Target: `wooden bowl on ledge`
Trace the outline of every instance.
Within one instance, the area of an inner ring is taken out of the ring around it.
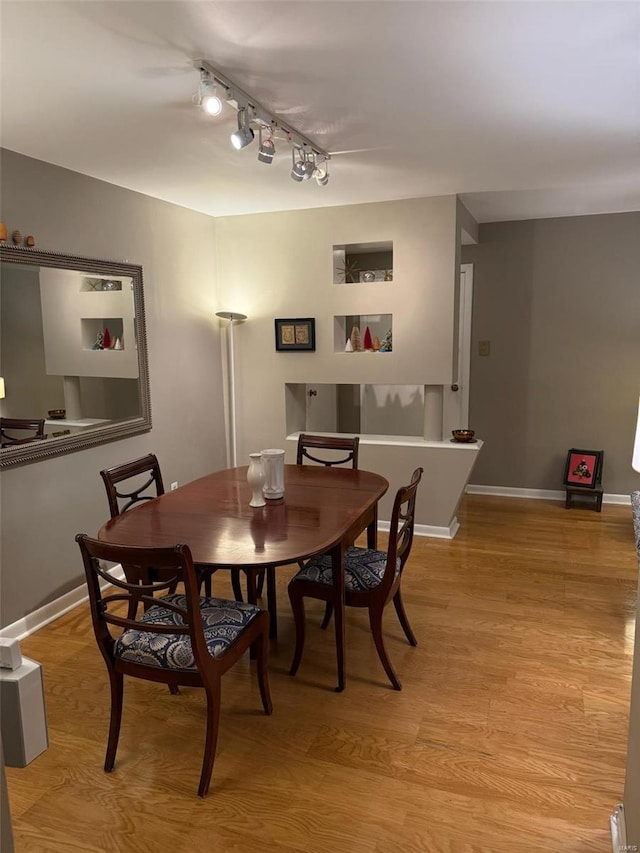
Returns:
[[[462,443],[468,443],[476,441],[475,440],[474,436],[476,431],[468,429],[457,429],[452,431],[453,436],[452,441]]]

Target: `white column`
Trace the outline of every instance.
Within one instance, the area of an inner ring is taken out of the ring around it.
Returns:
[[[424,385],[424,439],[430,441],[441,441],[443,437],[442,429],[443,415],[443,386],[439,385]]]
[[[80,377],[76,376],[63,376],[63,387],[66,415],[66,419],[78,419],[83,417],[82,413],[80,387]]]

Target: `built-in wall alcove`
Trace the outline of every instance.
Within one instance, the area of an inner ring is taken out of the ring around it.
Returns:
[[[362,435],[422,437],[424,432],[424,387],[415,385],[297,383],[287,383],[285,387],[286,415],[286,430],[288,435],[301,431],[358,434]]]
[[[364,284],[374,284],[378,282],[393,282],[393,241],[381,241],[377,242],[333,245],[333,283],[339,285]]]
[[[386,354],[392,351],[393,344],[392,337],[392,326],[393,314],[359,314],[361,315],[334,316],[334,352],[338,352]],[[347,351],[347,340],[350,344]],[[357,330],[357,339],[354,330]]]

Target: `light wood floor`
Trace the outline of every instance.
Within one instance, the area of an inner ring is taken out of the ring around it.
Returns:
[[[629,506],[565,510],[561,503],[468,496],[459,514],[463,528],[453,542],[416,538],[404,581],[405,603],[420,646],[408,647],[390,606],[386,623],[388,648],[405,687],[400,694],[390,689],[375,654],[364,611],[350,611],[347,627],[347,690],[335,695],[333,634],[319,630],[321,605],[311,603],[307,649],[297,678],[287,676],[294,634],[285,591],[289,568],[279,573],[280,637],[271,659],[272,718],[262,715],[255,678],[246,659],[225,676],[218,752],[209,798],[196,798],[204,731],[202,691],[186,689],[173,697],[164,686],[131,680],[126,684],[123,725],[115,772],[102,772],[109,706],[106,673],[94,641],[85,605],[23,642],[23,653],[40,661],[44,667],[50,748],[25,769],[7,769],[17,853],[212,851],[282,853],[457,853],[517,851],[521,853],[611,853],[608,816],[623,794],[637,570]],[[215,594],[228,594],[227,581],[217,576]]]

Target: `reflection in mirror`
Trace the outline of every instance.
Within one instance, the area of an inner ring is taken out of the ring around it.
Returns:
[[[19,446],[2,441],[0,468],[82,448],[146,430],[151,428],[141,267],[132,265],[65,256],[15,247],[0,246],[0,372],[5,382],[5,396],[0,403],[2,419],[45,419],[45,440],[21,441]]]

